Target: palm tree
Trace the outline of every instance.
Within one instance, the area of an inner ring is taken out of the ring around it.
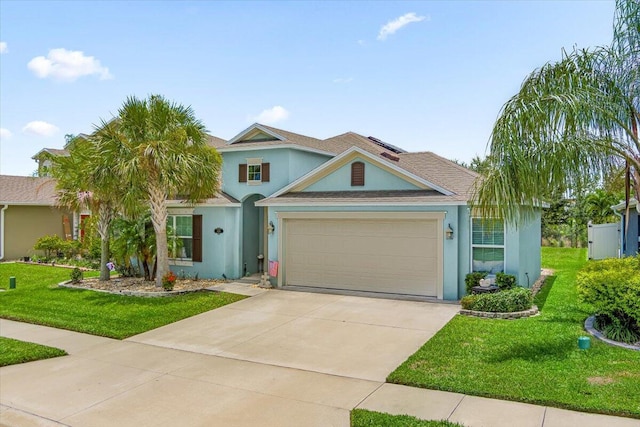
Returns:
[[[602,189],[597,189],[596,191],[588,195],[585,200],[586,208],[586,213],[591,221],[595,224],[603,224],[609,222],[616,222],[616,216],[610,207],[618,203],[618,199],[615,194],[606,191]]]
[[[638,126],[640,122],[640,2],[636,0],[617,0],[614,22],[614,38],[611,46],[565,52],[560,62],[547,64],[536,70],[525,79],[518,93],[503,106],[492,132],[488,158],[489,166],[478,182],[475,194],[476,205],[484,215],[500,217],[514,224],[530,217],[554,188],[571,188],[586,176],[603,177],[619,167],[626,167],[629,185],[635,192],[636,197],[640,196],[640,142],[638,138]]]
[[[74,211],[89,209],[97,218],[97,229],[101,239],[100,280],[107,281],[110,277],[110,272],[107,266],[109,259],[109,234],[110,226],[117,212],[119,197],[117,193],[118,183],[108,165],[104,165],[103,158],[97,150],[94,141],[78,138],[71,147],[69,151],[69,156],[58,156],[52,158],[51,174],[56,179],[57,203]]]
[[[167,199],[181,197],[188,202],[195,203],[214,195],[218,188],[218,181],[221,159],[216,150],[206,144],[205,126],[195,116],[192,108],[173,103],[158,95],[152,95],[147,99],[139,99],[133,96],[128,98],[119,110],[117,118],[111,122],[113,126],[102,125],[102,136],[99,140],[98,149],[104,157],[115,165],[114,171],[128,191],[121,200],[126,208],[136,206],[142,197],[148,205],[156,238],[157,266],[156,285],[162,287],[162,276],[169,271],[167,235]]]

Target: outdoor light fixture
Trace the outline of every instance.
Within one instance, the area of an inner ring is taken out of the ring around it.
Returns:
[[[450,240],[454,238],[453,237],[454,232],[450,224],[449,223],[445,231],[445,233],[446,239]]]
[[[273,222],[271,221],[269,221],[267,229],[268,234],[273,234],[275,230],[275,226]]]

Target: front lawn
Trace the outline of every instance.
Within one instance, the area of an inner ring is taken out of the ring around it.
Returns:
[[[206,291],[170,297],[150,298],[117,295],[87,290],[57,288],[57,283],[69,279],[70,269],[46,266],[15,263],[0,263],[0,288],[8,289],[9,277],[15,275],[17,283],[16,289],[0,292],[0,317],[8,319],[38,324],[119,339],[125,338],[246,298],[239,295]]]
[[[21,341],[4,337],[0,337],[0,347],[3,351],[0,351],[0,367],[56,357],[68,354],[63,350],[38,344]]]
[[[460,424],[450,422],[445,420],[439,421],[434,421],[422,420],[412,416],[404,415],[394,415],[361,409],[354,409],[351,413],[351,427],[465,427]]]
[[[580,350],[577,345],[577,338],[586,334],[583,328],[584,320],[592,314],[590,308],[578,301],[575,285],[576,272],[586,261],[585,250],[566,248],[542,248],[543,266],[557,270],[536,298],[536,303],[542,311],[540,316],[517,320],[499,320],[457,316],[387,378],[389,382],[414,386],[592,412],[640,418],[640,352],[607,345],[593,338],[590,351]]]

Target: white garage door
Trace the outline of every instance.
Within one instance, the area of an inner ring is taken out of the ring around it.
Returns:
[[[427,296],[437,296],[438,285],[441,280],[441,250],[440,229],[437,220],[429,219],[286,219],[284,247],[285,255],[284,285]]]

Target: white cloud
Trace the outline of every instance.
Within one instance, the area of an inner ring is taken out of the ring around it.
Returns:
[[[12,137],[12,132],[5,128],[0,128],[0,140],[6,140]]]
[[[362,46],[366,45],[366,41],[362,39],[360,39],[357,41],[358,45]]]
[[[71,82],[83,76],[98,75],[101,80],[114,78],[109,72],[108,68],[102,66],[99,60],[92,56],[85,56],[82,51],[70,51],[63,48],[59,48],[50,50],[46,58],[42,56],[35,57],[28,63],[27,67],[39,78],[46,78],[50,77],[57,80],[67,81]]]
[[[28,123],[23,127],[22,131],[28,134],[48,137],[53,135],[59,131],[58,127],[52,124],[42,121],[33,121]]]
[[[382,26],[378,35],[377,40],[385,40],[388,36],[393,34],[405,26],[411,23],[415,22],[419,22],[425,20],[430,20],[430,16],[417,16],[415,12],[410,12],[395,19]]]
[[[339,84],[342,83],[349,83],[355,80],[351,77],[348,78],[337,78],[333,80],[333,83]]]
[[[288,118],[290,114],[284,107],[280,106],[276,106],[262,111],[259,115],[255,117],[253,121],[265,124],[272,124],[284,120]]]
[[[8,53],[8,46],[6,42],[0,41],[0,54]]]

